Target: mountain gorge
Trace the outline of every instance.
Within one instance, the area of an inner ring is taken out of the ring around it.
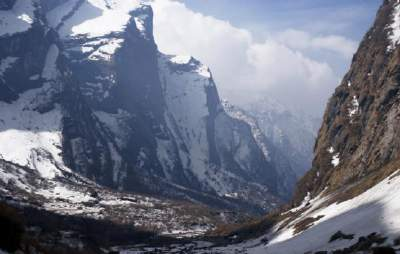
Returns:
[[[210,70],[192,57],[180,56],[168,56],[158,52],[153,36],[151,7],[136,1],[36,1],[20,0],[3,7],[11,10],[2,10],[1,64],[2,68],[1,77],[2,114],[1,155],[4,160],[37,170],[40,176],[47,178],[62,177],[65,172],[74,172],[99,184],[115,189],[161,195],[173,198],[194,199],[199,202],[221,208],[228,207],[258,212],[271,209],[287,197],[288,189],[278,190],[279,182],[286,180],[280,178],[274,163],[267,158],[265,153],[251,134],[251,128],[245,122],[229,117],[223,109]],[[11,138],[18,142],[16,152],[10,152],[8,143]]]
[[[44,1],[19,0],[2,3],[0,14],[0,122],[1,198],[21,208],[52,212],[61,216],[74,216],[118,222],[148,229],[154,228],[167,234],[201,233],[234,218],[222,211],[228,209],[242,213],[259,214],[274,208],[290,197],[294,184],[293,176],[280,173],[277,159],[269,157],[269,145],[255,136],[251,125],[242,119],[231,117],[224,109],[209,69],[191,56],[170,56],[159,52],[153,37],[151,7],[138,1],[75,0],[65,1]],[[195,215],[199,209],[205,210],[197,219],[189,215],[181,218],[177,215],[186,210]],[[215,211],[204,209],[203,204],[212,207]],[[199,203],[193,206],[186,201]],[[112,209],[120,209],[116,215]]]
[[[310,169],[314,155],[313,150],[315,141],[322,121],[317,117],[309,115],[303,112],[296,111],[285,106],[271,98],[263,97],[254,100],[253,102],[243,105],[244,110],[255,118],[266,136],[273,144],[280,153],[285,155],[297,177],[300,178]]]
[[[318,128],[317,121],[289,111],[266,99],[241,107],[220,99],[211,70],[191,56],[166,55],[159,51],[153,35],[153,14],[151,6],[138,0],[2,0],[0,4],[0,200],[0,224],[5,229],[0,238],[0,248],[11,253],[18,250],[23,253],[308,253],[391,253],[400,247],[399,150],[400,20],[400,4],[398,0],[385,0],[378,13],[373,27],[368,31],[352,61],[351,67],[328,102],[313,154],[312,145]],[[253,223],[229,230],[232,223],[241,223],[248,216],[267,214]],[[17,242],[9,241],[9,232],[15,233]],[[294,192],[293,201],[286,207],[278,208],[291,199]]]
[[[270,254],[287,253],[299,254],[358,253],[398,253],[400,244],[399,190],[400,182],[399,169],[400,171],[398,144],[399,140],[398,129],[399,114],[400,56],[400,2],[396,0],[385,0],[378,11],[375,22],[365,35],[352,61],[350,69],[336,89],[328,103],[315,147],[315,154],[311,169],[298,182],[294,199],[291,206],[269,214],[262,220],[230,232],[226,237],[237,243],[208,247],[197,244],[191,253],[266,253]]]
[[[223,253],[231,253],[235,251],[239,253],[397,253],[399,249],[400,224],[399,211],[399,156],[397,127],[399,118],[400,52],[399,48],[400,14],[400,2],[386,0],[378,11],[375,22],[366,34],[353,58],[350,69],[329,100],[315,146],[315,155],[311,170],[298,182],[292,206],[267,216],[263,221],[245,230],[259,236],[252,239],[219,250]]]

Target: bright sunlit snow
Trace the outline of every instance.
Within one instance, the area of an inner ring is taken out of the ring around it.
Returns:
[[[100,0],[88,0],[83,3],[61,26],[60,30],[59,30],[62,37],[73,37],[83,35],[87,38],[91,38],[104,36],[113,32],[122,32],[129,21],[131,17],[129,13],[140,5],[139,0],[125,1],[111,1],[107,2]],[[54,10],[47,15],[52,24],[53,28],[59,25],[62,18],[67,16],[74,9],[72,4],[67,3]]]
[[[331,163],[334,167],[338,166],[340,162],[340,160],[339,153],[336,153],[332,158]]]
[[[358,96],[353,96],[351,103],[351,107],[348,110],[348,114],[351,120],[352,123],[352,117],[357,114],[359,113],[359,103],[357,97]]]
[[[388,38],[389,38],[390,43],[387,49],[390,51],[394,50],[396,47],[400,42],[400,2],[398,1],[397,1],[392,15],[393,17],[393,21],[389,28],[390,29]]]
[[[4,102],[0,102],[0,156],[4,159],[20,165],[30,167],[39,171],[40,175],[46,178],[52,178],[59,174],[59,168],[65,169],[61,155],[61,124],[62,114],[59,106],[48,112],[42,114],[34,110],[35,104],[39,103],[43,99],[42,94],[47,92],[48,86],[41,88],[28,91],[21,95],[19,99],[13,103],[9,104]]]

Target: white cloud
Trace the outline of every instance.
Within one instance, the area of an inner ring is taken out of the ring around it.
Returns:
[[[294,51],[282,44],[272,41],[267,41],[262,44],[253,44],[248,50],[248,58],[249,64],[253,66],[255,73],[252,75],[257,75],[257,79],[269,87],[285,84],[289,86],[295,83],[301,83],[310,88],[317,86],[329,81],[333,77],[333,73],[329,65],[325,63],[318,62],[306,57],[298,51]]]
[[[336,84],[338,79],[330,65],[322,61],[318,61],[307,56],[303,50],[308,49],[328,50],[339,53],[347,57],[354,51],[354,44],[341,36],[313,37],[305,32],[294,30],[288,30],[270,38],[261,43],[256,41],[248,30],[238,28],[227,22],[195,12],[187,8],[183,3],[169,0],[154,0],[153,4],[154,16],[154,33],[156,42],[161,52],[169,54],[179,54],[192,55],[206,64],[211,68],[214,78],[221,93],[234,90],[264,92],[276,97],[280,96],[281,101],[287,101],[295,107],[304,105],[303,110],[312,110],[317,105],[322,108],[332,89]]]
[[[345,58],[350,58],[355,51],[357,46],[357,43],[342,36],[335,35],[323,36],[318,36],[312,37],[310,34],[299,30],[289,29],[281,33],[276,36],[278,41],[294,49],[313,49],[326,50],[341,54]]]

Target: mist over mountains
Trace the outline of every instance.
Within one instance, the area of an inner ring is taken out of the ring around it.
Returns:
[[[211,253],[382,253],[398,249],[400,233],[398,213],[399,117],[400,3],[396,0],[386,0],[379,10],[375,23],[365,36],[352,60],[351,67],[329,101],[322,121],[304,112],[289,108],[267,95],[236,104],[221,98],[211,70],[194,57],[183,55],[170,55],[160,52],[154,37],[153,21],[155,13],[148,2],[113,0],[3,0],[0,5],[0,215],[1,233],[12,238],[0,237],[0,249],[12,253]]]

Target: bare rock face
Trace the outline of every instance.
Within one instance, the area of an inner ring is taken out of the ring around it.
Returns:
[[[314,195],[326,188],[330,190],[348,186],[354,183],[369,182],[370,185],[388,175],[396,169],[394,165],[399,158],[400,152],[400,131],[398,127],[400,123],[400,48],[399,44],[400,16],[400,4],[395,0],[386,0],[379,10],[373,27],[368,31],[353,58],[351,67],[329,101],[315,148],[315,156],[312,169],[299,183],[298,188],[297,201],[301,200],[308,191]]]
[[[10,10],[13,6],[16,0],[4,0],[0,2],[0,10]]]
[[[251,132],[257,145],[261,150],[268,161],[276,167],[279,181],[279,184],[277,185],[278,191],[282,196],[289,200],[292,196],[297,178],[289,157],[293,154],[287,150],[283,150],[278,147],[273,137],[267,136],[269,133],[265,131],[265,128],[273,128],[270,121],[266,124],[265,118],[256,113],[256,117],[253,117],[254,111],[250,111],[253,113],[231,104],[226,100],[222,100],[222,104],[226,113],[233,118],[246,123],[251,127]],[[263,108],[266,110],[271,110],[271,108]]]

